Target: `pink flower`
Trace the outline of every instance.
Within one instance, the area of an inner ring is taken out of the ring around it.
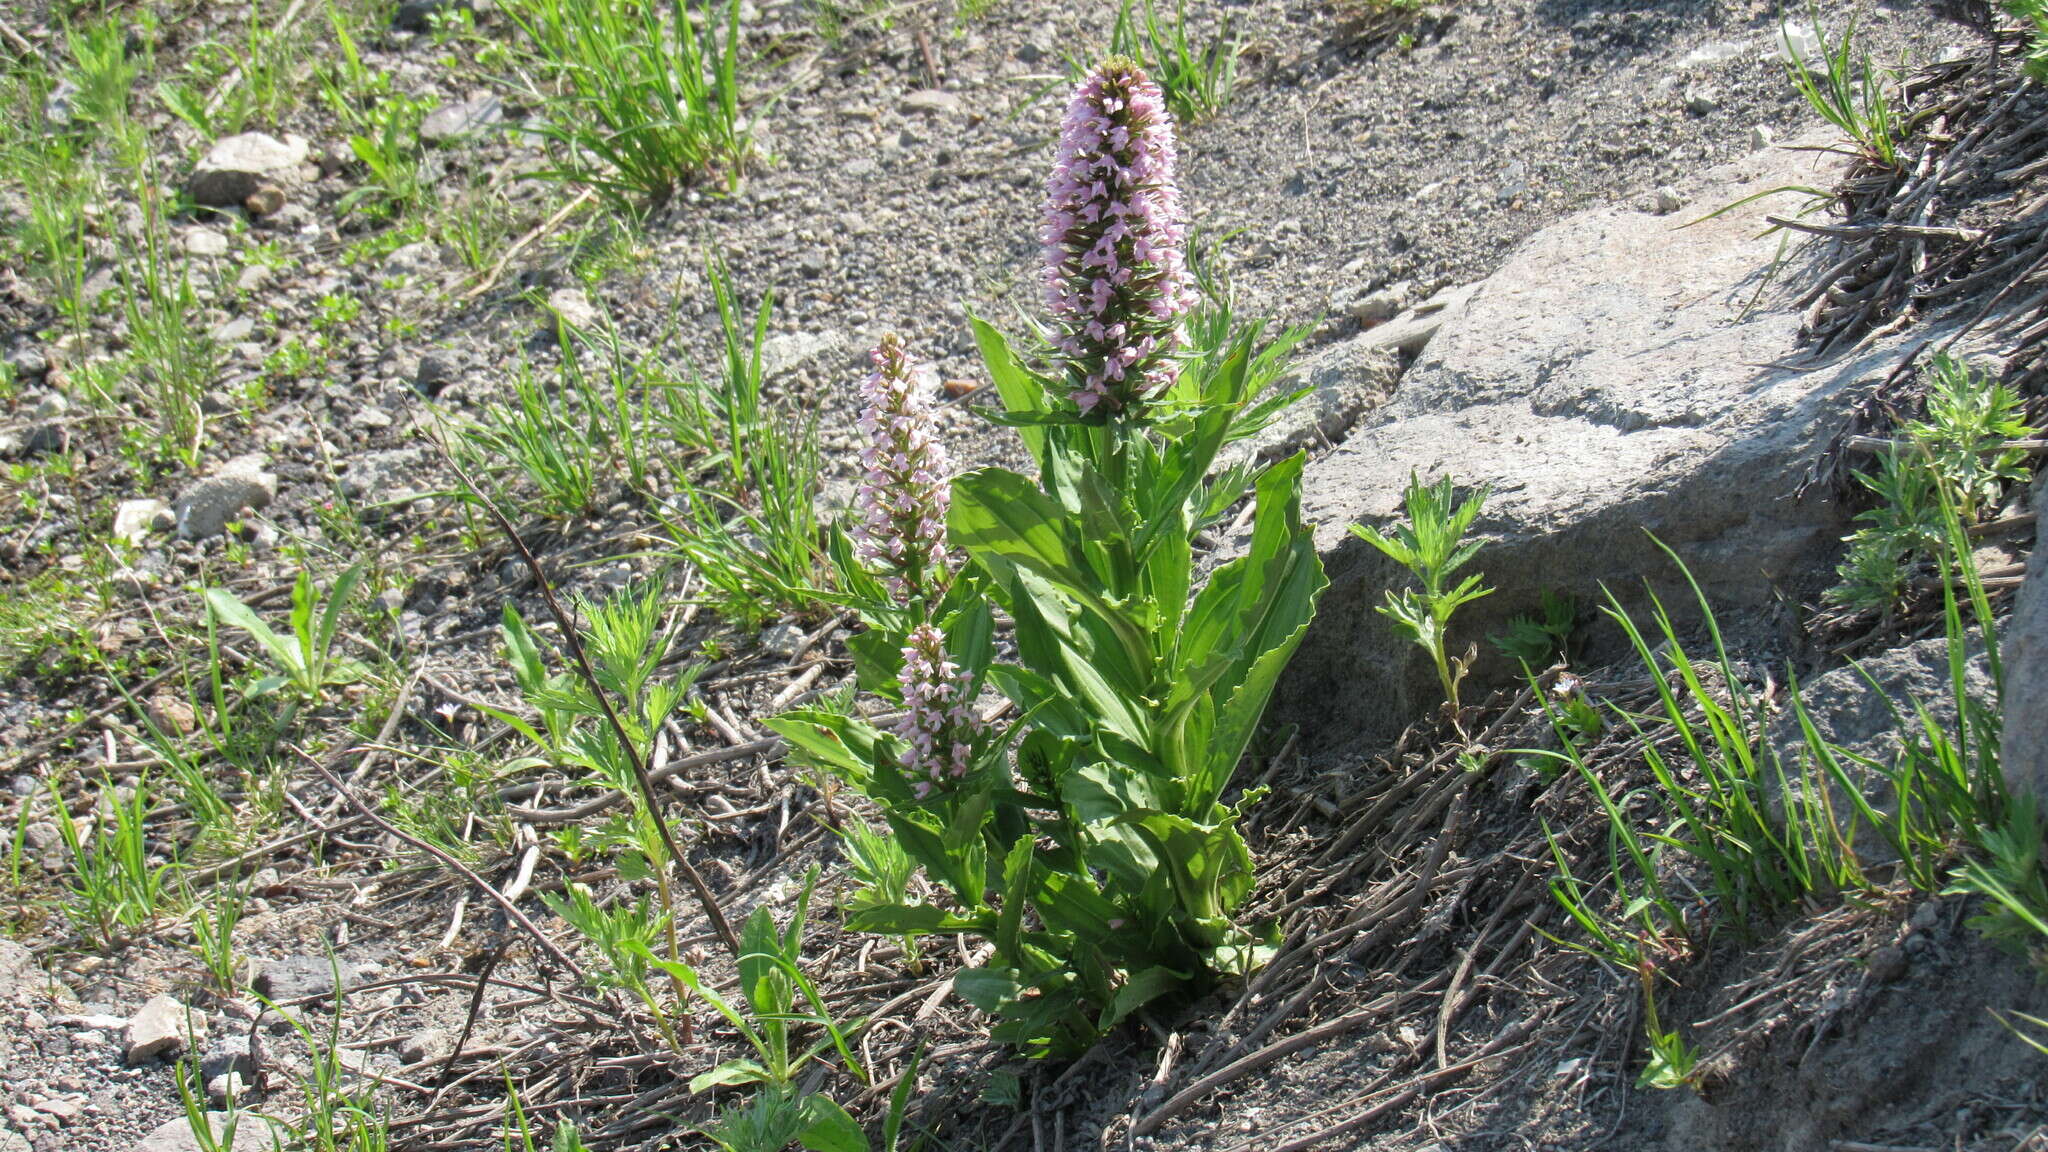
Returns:
[[[1076,88],[1065,116],[1054,169],[1049,178],[1042,233],[1046,300],[1060,333],[1055,342],[1067,361],[1075,385],[1069,396],[1082,412],[1120,412],[1164,389],[1173,379],[1172,355],[1181,345],[1180,320],[1196,298],[1185,264],[1186,221],[1175,179],[1175,134],[1161,91],[1133,62],[1115,57],[1099,67]]]
[[[870,355],[876,369],[861,386],[865,405],[858,424],[870,442],[861,457],[863,476],[857,493],[862,519],[852,530],[858,556],[877,571],[893,594],[904,598],[932,596],[943,583],[949,560],[943,527],[950,497],[950,461],[933,428],[930,409],[918,386],[919,372],[898,338],[889,334]]]
[[[903,755],[902,765],[920,779],[913,790],[918,799],[924,799],[933,787],[964,777],[971,766],[974,740],[983,726],[968,697],[969,683],[965,672],[946,656],[944,635],[928,623],[912,629],[902,650],[904,662],[899,678],[906,713],[896,730],[911,746]]]

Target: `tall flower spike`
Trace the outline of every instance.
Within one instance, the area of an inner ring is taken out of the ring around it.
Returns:
[[[1054,169],[1048,181],[1043,231],[1046,300],[1058,331],[1056,344],[1070,366],[1073,402],[1084,412],[1120,412],[1166,387],[1172,380],[1171,356],[1183,339],[1179,321],[1195,300],[1184,257],[1186,222],[1177,185],[1173,124],[1161,89],[1130,60],[1119,57],[1104,62],[1076,88],[1065,114]]]
[[[950,459],[936,436],[931,411],[918,389],[919,372],[899,339],[891,333],[870,355],[875,371],[862,383],[863,408],[859,425],[869,444],[862,453],[863,476],[857,493],[862,519],[853,531],[859,557],[881,575],[892,593],[901,598],[929,596],[939,589],[948,561],[944,525],[949,504]]]
[[[897,731],[911,745],[902,756],[903,766],[917,778],[916,795],[922,800],[933,788],[964,777],[971,766],[973,740],[982,728],[968,695],[970,687],[967,675],[946,657],[944,635],[928,623],[913,628],[902,651],[904,664],[899,676],[906,711]]]

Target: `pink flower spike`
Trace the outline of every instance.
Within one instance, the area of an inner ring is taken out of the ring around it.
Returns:
[[[1182,345],[1181,320],[1195,298],[1184,258],[1186,222],[1175,180],[1175,132],[1160,89],[1131,61],[1119,58],[1106,61],[1077,86],[1065,114],[1053,172],[1047,180],[1042,232],[1047,300],[1058,332],[1055,340],[1075,381],[1116,380],[1110,389],[1092,383],[1071,393],[1080,411],[1119,413],[1154,396],[1170,384],[1175,372],[1173,355]],[[1104,370],[1115,363],[1129,366],[1120,377]]]
[[[865,470],[857,493],[862,521],[853,533],[857,556],[880,576],[897,597],[933,597],[944,584],[950,561],[943,527],[950,498],[951,462],[934,429],[931,411],[916,383],[919,372],[898,338],[889,334],[870,355],[876,369],[860,387],[866,404],[860,419],[861,429],[873,440],[860,456]]]

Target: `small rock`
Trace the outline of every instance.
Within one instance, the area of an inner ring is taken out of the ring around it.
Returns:
[[[228,238],[220,232],[209,228],[199,228],[186,233],[183,239],[185,251],[194,257],[218,257],[226,254],[229,247]]]
[[[75,1094],[55,1097],[47,1097],[34,1101],[33,1106],[36,1111],[62,1122],[74,1121],[83,1113],[84,1100]]]
[[[394,423],[393,417],[382,408],[366,405],[355,412],[351,419],[351,423],[364,429],[377,430],[388,428]]]
[[[419,241],[397,248],[385,260],[384,268],[388,274],[419,276],[428,274],[438,270],[442,262],[439,246],[430,241]]]
[[[897,103],[898,111],[905,114],[920,113],[929,115],[952,114],[960,112],[964,106],[962,98],[954,93],[938,89],[927,89],[908,93]]]
[[[210,1103],[216,1106],[224,1107],[242,1098],[247,1093],[247,1085],[242,1074],[230,1071],[207,1079],[205,1087]]]
[[[251,1039],[245,1030],[237,1030],[234,1034],[223,1038],[210,1046],[200,1065],[201,1075],[209,1080],[230,1073],[236,1073],[246,1078],[255,1076],[257,1062],[251,1050]]]
[[[29,428],[22,442],[22,449],[31,454],[52,454],[64,452],[69,446],[69,426],[62,422],[51,422]]]
[[[1750,50],[1750,45],[1736,41],[1713,41],[1694,49],[1679,61],[1677,67],[1683,70],[1712,65],[1738,58]]]
[[[127,1045],[125,1058],[128,1065],[136,1065],[160,1055],[176,1051],[187,1043],[188,1039],[203,1036],[207,1027],[204,1014],[191,1009],[169,994],[159,994],[150,1000],[128,1021],[126,1035]]]
[[[414,1065],[445,1059],[453,1052],[454,1038],[447,1030],[438,1028],[426,1028],[407,1038],[398,1049],[399,1056],[405,1063]]]
[[[261,470],[261,457],[245,456],[229,462],[220,471],[189,486],[178,497],[173,506],[177,534],[180,539],[206,539],[220,534],[230,522],[247,510],[267,507],[275,498],[277,483],[275,475]]]
[[[425,142],[439,144],[451,143],[476,134],[501,123],[504,119],[502,102],[495,96],[485,95],[470,100],[441,105],[425,117],[419,128],[419,137]]]
[[[1775,141],[1774,133],[1768,126],[1758,125],[1752,128],[1749,139],[1751,150],[1761,150],[1772,146]]]
[[[244,315],[234,318],[218,326],[212,331],[211,336],[215,343],[223,346],[237,344],[249,339],[255,333],[255,317]]]
[[[804,635],[803,630],[789,622],[785,621],[776,623],[763,631],[760,636],[760,645],[765,652],[786,658],[793,658]]]
[[[204,1114],[212,1139],[204,1143],[194,1133],[187,1119],[182,1116],[165,1122],[150,1132],[131,1148],[131,1152],[203,1152],[207,1149],[228,1147],[226,1134],[230,1116],[225,1112],[214,1111]],[[281,1137],[281,1131],[271,1127],[271,1122],[244,1111],[234,1118],[236,1129],[234,1148],[257,1148],[269,1146],[274,1134]]]
[[[197,728],[197,716],[191,704],[175,695],[165,692],[152,697],[148,704],[147,709],[151,721],[168,735],[186,735]]]
[[[299,167],[308,159],[308,145],[302,137],[288,136],[283,140],[257,131],[224,138],[216,142],[199,162],[185,186],[192,202],[209,207],[239,207],[265,185],[280,188],[297,180]]]
[[[245,211],[255,218],[270,217],[282,212],[286,205],[286,196],[283,189],[274,184],[264,183],[255,187],[242,201]]]
[[[1686,109],[1695,116],[1705,116],[1719,109],[1721,102],[1720,92],[1717,88],[1710,86],[1701,86],[1688,90],[1685,97]]]
[[[437,397],[455,378],[456,374],[454,366],[447,358],[429,352],[421,356],[414,375],[413,386],[418,393],[429,398]]]
[[[1775,47],[1775,58],[1786,63],[1804,62],[1814,66],[1821,51],[1820,38],[1815,30],[1797,22],[1786,22],[1781,28]]]
[[[1903,977],[1907,973],[1908,963],[1906,953],[1898,947],[1885,946],[1875,949],[1870,955],[1867,962],[1870,978],[1881,983],[1893,982]]]
[[[337,991],[346,992],[358,982],[357,968],[346,961],[320,956],[300,955],[262,962],[253,983],[255,992],[274,1002],[333,996]]]
[[[1362,323],[1379,323],[1391,319],[1407,306],[1414,293],[1415,287],[1414,282],[1405,280],[1381,288],[1351,302],[1347,310],[1350,316]]]
[[[40,380],[47,375],[50,367],[47,356],[34,345],[23,345],[16,348],[7,355],[6,363],[13,373],[17,381],[26,382]]]
[[[1674,188],[1668,185],[1659,187],[1652,196],[1652,212],[1657,215],[1668,215],[1676,212],[1683,206],[1683,202]]]
[[[69,413],[71,406],[68,398],[60,392],[52,391],[42,395],[31,410],[31,418],[39,420],[51,420],[61,418]]]
[[[762,358],[764,375],[772,377],[794,372],[820,362],[828,362],[845,355],[845,337],[836,331],[813,332],[798,331],[771,336],[763,343]]]
[[[577,288],[560,288],[550,293],[547,299],[548,307],[562,323],[576,329],[596,329],[599,324],[599,314],[584,292]]]
[[[416,33],[429,32],[434,15],[446,12],[463,11],[474,11],[471,0],[405,0],[396,10],[393,16],[391,26],[395,31]]]

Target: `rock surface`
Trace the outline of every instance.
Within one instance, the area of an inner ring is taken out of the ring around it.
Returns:
[[[1817,676],[1801,686],[1801,699],[1818,735],[1840,750],[1837,761],[1875,810],[1890,815],[1896,812],[1896,796],[1883,773],[1851,758],[1860,756],[1888,768],[1897,763],[1908,736],[1917,732],[1920,709],[1944,731],[1954,732],[1957,712],[1951,683],[1946,639],[1937,637],[1891,649]],[[1803,779],[1810,769],[1821,780],[1830,776],[1809,752],[1796,713],[1789,708],[1774,718],[1767,737],[1789,779]],[[1989,706],[1996,699],[1980,637],[1974,637],[1965,673],[1965,690],[1972,699]],[[1867,826],[1858,826],[1856,852],[1866,865],[1881,864],[1897,858]],[[1851,810],[1838,784],[1828,780],[1834,811],[1845,814]]]
[[[1474,566],[1498,592],[1463,608],[1452,627],[1455,652],[1496,631],[1552,588],[1595,604],[1603,584],[1637,599],[1646,572],[1671,594],[1677,574],[1651,537],[1673,546],[1722,613],[1768,608],[1781,580],[1816,571],[1844,531],[1837,509],[1817,495],[1796,502],[1790,493],[1838,417],[1842,390],[1896,363],[1889,345],[1803,370],[1763,367],[1794,355],[1800,317],[1782,304],[1743,311],[1776,253],[1777,237],[1758,238],[1769,198],[1685,229],[1626,205],[1572,216],[1532,237],[1447,320],[1376,420],[1309,471],[1303,500],[1332,584],[1279,698],[1288,718],[1348,739],[1387,740],[1436,702],[1439,691],[1423,656],[1374,611],[1387,587],[1404,586],[1408,576],[1347,530],[1355,522],[1385,523],[1395,516],[1410,472],[1492,488],[1475,533],[1488,539]],[[1828,180],[1803,153],[1758,154],[1707,173],[1688,191],[1690,203],[1721,205],[1784,183]],[[1482,658],[1479,673],[1505,678],[1505,662]],[[1690,595],[1666,594],[1666,603],[1682,614]]]
[[[347,992],[358,980],[357,968],[348,962],[323,956],[301,956],[263,961],[253,982],[254,990],[274,1003],[335,995],[336,991]]]
[[[2002,768],[2009,793],[2029,796],[2048,809],[2048,559],[2038,546],[2029,558],[2029,570],[2000,640],[2004,669]],[[2048,477],[2035,484],[2033,506],[2038,512],[2048,498]]]
[[[1274,386],[1279,390],[1308,389],[1308,394],[1284,411],[1274,423],[1255,436],[1225,448],[1219,463],[1226,465],[1252,457],[1273,461],[1300,449],[1340,442],[1374,404],[1383,399],[1392,389],[1401,372],[1397,355],[1374,340],[1369,331],[1313,353]]]

